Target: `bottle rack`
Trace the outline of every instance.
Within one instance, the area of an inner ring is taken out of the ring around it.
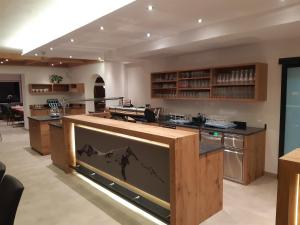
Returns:
[[[222,67],[193,70],[177,71],[161,73],[151,73],[151,83],[152,98],[171,99],[198,99],[221,100],[265,101],[267,97],[267,71],[268,67],[267,64],[258,63],[249,64],[237,65]]]

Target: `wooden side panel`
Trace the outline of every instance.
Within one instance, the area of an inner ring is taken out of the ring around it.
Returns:
[[[197,134],[199,134],[199,129],[196,129],[184,127],[176,126],[176,129],[181,130],[192,132],[193,132]]]
[[[30,119],[29,120],[29,127],[30,143],[32,148],[37,151],[41,154],[44,155],[46,155],[50,153],[49,148],[49,127],[48,122],[42,122]]]
[[[74,143],[73,137],[74,139],[73,132],[73,124],[67,121],[63,120],[63,129],[65,145],[65,149],[67,158],[67,162],[66,162],[68,166],[75,167],[76,165],[76,157],[75,152],[73,148],[74,148]],[[67,170],[66,172],[68,172]]]
[[[52,163],[66,172],[68,172],[71,170],[70,169],[67,162],[67,152],[65,151],[65,147],[64,134],[63,129],[59,127],[54,126],[50,126],[50,146],[49,146],[51,154]]]
[[[244,165],[244,184],[248,184],[255,180],[264,175],[265,161],[265,146],[266,132],[264,131],[249,136],[245,136],[245,144]]]
[[[29,128],[30,144],[31,148],[33,148],[35,150],[40,151],[42,145],[41,143],[41,139],[40,124],[39,122],[35,120],[29,119]]]
[[[203,155],[204,156],[199,156],[198,171],[199,172],[198,177],[199,192],[198,193],[198,223],[202,222],[216,213],[223,209],[223,162],[224,152],[222,150]]]
[[[170,147],[176,149],[170,149],[171,180],[171,225],[198,225],[197,196],[197,192],[198,182],[201,182],[197,179],[198,173],[198,169],[197,165],[198,161],[198,152],[196,152],[194,148],[199,149],[199,143],[198,136],[197,134],[184,138],[180,138],[175,141],[175,146]]]
[[[297,196],[297,188],[299,192],[299,179],[296,177],[299,176],[300,170],[300,163],[298,162],[289,161],[280,159],[279,161],[278,180],[277,206],[276,219],[276,225],[291,225],[300,224],[299,214],[296,218],[296,213],[299,213],[299,200],[300,195]],[[298,209],[297,207],[297,199],[298,201]],[[297,224],[296,221],[297,217],[298,219]]]
[[[267,100],[267,91],[268,73],[268,64],[258,63],[256,65],[256,79],[255,96],[256,100],[260,101],[264,101]]]

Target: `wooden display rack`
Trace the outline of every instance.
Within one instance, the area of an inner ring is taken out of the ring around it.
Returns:
[[[268,68],[267,64],[261,63],[248,63],[250,64],[233,65],[221,67],[188,70],[151,73],[151,94],[152,98],[167,99],[187,99],[202,100],[200,99],[209,100],[228,100],[252,102],[261,101],[265,101],[267,98],[267,76]]]
[[[82,83],[77,83],[75,84],[29,84],[29,90],[30,94],[35,95],[46,95],[65,94],[74,94],[72,93],[83,94],[84,92],[84,84]]]

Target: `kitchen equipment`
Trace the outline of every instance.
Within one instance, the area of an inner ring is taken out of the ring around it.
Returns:
[[[203,130],[202,132],[201,130],[201,144],[209,144],[218,145],[222,145],[223,141],[223,133],[219,132],[211,131],[207,131]]]
[[[238,121],[233,121],[233,123],[237,125],[236,126],[235,128],[237,129],[246,130],[247,128],[247,123],[246,122]]]
[[[224,178],[238,182],[242,183],[244,178],[243,175],[244,169],[243,171],[244,165],[244,136],[240,135],[224,133],[224,144],[225,148],[224,153]]]
[[[233,123],[225,120],[218,120],[208,119],[207,121],[206,119],[205,126],[219,128],[223,129],[227,129],[236,127],[237,126]]]
[[[48,104],[50,108],[49,115],[51,117],[58,117],[60,116],[60,112],[59,107],[60,107],[60,103],[58,99],[47,99],[47,104]]]
[[[205,124],[206,120],[206,116],[204,114],[200,113],[199,112],[197,116],[192,118],[192,122],[196,125],[202,126],[201,125]]]

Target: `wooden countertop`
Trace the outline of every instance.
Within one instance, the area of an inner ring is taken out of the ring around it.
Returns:
[[[293,151],[281,157],[280,160],[289,161],[297,163],[300,163],[300,148],[299,148],[297,149],[296,149]]]
[[[77,123],[83,125],[94,127],[101,129],[104,129],[109,131],[118,132],[144,138],[155,137],[159,139],[163,138],[166,139],[172,140],[190,136],[197,135],[195,133],[186,131],[171,129],[155,126],[146,125],[137,123],[130,123],[123,121],[114,120],[110,119],[93,117],[86,115],[77,115],[73,116],[69,116],[63,117],[63,120],[68,122]]]

